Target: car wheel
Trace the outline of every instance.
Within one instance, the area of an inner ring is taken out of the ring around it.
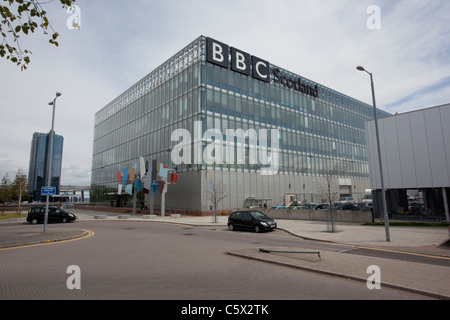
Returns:
[[[230,223],[229,225],[228,223],[228,228],[230,231],[234,231],[235,230],[234,225],[235,224]]]
[[[62,220],[63,223],[67,223],[69,221],[68,218],[64,217]]]
[[[31,224],[37,224],[38,222],[39,221],[35,218],[31,220]]]
[[[257,233],[259,233],[261,230],[259,226],[257,225],[254,226],[254,231]]]

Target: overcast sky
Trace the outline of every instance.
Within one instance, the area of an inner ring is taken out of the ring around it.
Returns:
[[[356,70],[356,65],[361,65],[374,74],[377,106],[391,113],[399,113],[450,103],[450,0],[278,0],[274,1],[262,0],[219,1],[211,0],[76,0],[81,12],[81,30],[70,29],[65,25],[70,16],[56,0],[44,5],[53,28],[60,33],[59,48],[52,46],[40,30],[28,37],[21,37],[21,46],[33,52],[28,70],[24,71],[5,59],[0,59],[0,178],[7,173],[12,180],[19,168],[28,173],[31,142],[33,132],[48,132],[51,127],[52,108],[48,105],[58,91],[62,93],[56,104],[55,131],[64,137],[62,185],[90,185],[90,174],[92,162],[92,145],[95,113],[200,35],[208,36],[268,61],[287,70],[365,102],[371,104],[370,77]],[[377,22],[367,10],[370,5],[378,5],[381,14],[380,29],[369,29],[366,22]]]

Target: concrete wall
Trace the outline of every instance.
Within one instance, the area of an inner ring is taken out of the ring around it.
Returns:
[[[218,211],[225,211],[243,207],[246,199],[250,197],[257,199],[265,199],[268,207],[283,204],[286,194],[297,195],[297,200],[303,200],[320,203],[326,201],[317,193],[321,186],[326,185],[325,177],[281,174],[271,176],[264,176],[256,172],[213,171],[205,170],[182,172],[178,174],[178,183],[168,186],[166,197],[166,209],[183,210],[196,212],[211,211],[211,202],[208,197],[214,183],[219,186],[223,186],[224,192],[227,196],[219,203]],[[369,179],[347,179],[355,198],[358,203],[364,194],[364,190],[369,187]],[[161,201],[160,192],[155,193],[155,208],[159,208]]]
[[[273,219],[284,219],[299,220],[322,221],[327,221],[327,216],[328,210],[301,210],[279,209],[257,209]],[[332,216],[336,222],[340,222],[363,223],[372,222],[372,212],[370,211],[337,210],[332,210]]]

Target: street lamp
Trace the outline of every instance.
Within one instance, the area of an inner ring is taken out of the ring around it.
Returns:
[[[54,133],[54,119],[55,115],[56,99],[62,94],[59,92],[57,92],[55,97],[53,101],[48,104],[53,106],[52,119],[52,123],[51,130],[49,134],[48,158],[47,180],[47,186],[50,187],[51,185],[51,176],[52,164],[52,160]],[[46,207],[44,219],[44,228],[43,233],[45,234],[47,230],[48,216],[49,199],[49,195],[47,193],[46,200]]]
[[[361,66],[357,66],[356,69],[360,71],[364,71],[370,75],[372,92],[373,106],[375,124],[376,136],[377,145],[378,157],[380,172],[381,189],[382,195],[382,199],[385,225],[386,241],[390,243],[389,220],[387,209],[384,181],[382,164],[381,153],[378,124],[376,108],[375,93],[374,86],[373,77],[372,73],[368,72],[365,68]]]

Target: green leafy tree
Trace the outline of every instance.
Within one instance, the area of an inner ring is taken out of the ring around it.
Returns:
[[[4,214],[5,210],[5,205],[7,201],[8,203],[10,196],[10,186],[11,182],[8,176],[8,174],[6,174],[6,175],[2,177],[0,187],[0,198],[2,202],[2,214]]]
[[[17,212],[21,213],[21,207],[22,197],[25,192],[27,184],[27,177],[20,168],[17,173],[13,184],[14,190],[18,197],[18,203]]]
[[[30,56],[33,53],[27,49],[22,49],[20,45],[20,36],[24,35],[28,35],[35,32],[35,30],[41,28],[44,32],[44,34],[48,34],[49,27],[52,33],[49,43],[58,47],[57,39],[59,35],[53,28],[42,5],[49,2],[44,2],[36,0],[3,0],[3,4],[0,7],[0,31],[2,38],[0,45],[0,56],[20,66],[21,70],[25,70],[30,62]],[[72,6],[76,0],[59,0],[65,10]]]

